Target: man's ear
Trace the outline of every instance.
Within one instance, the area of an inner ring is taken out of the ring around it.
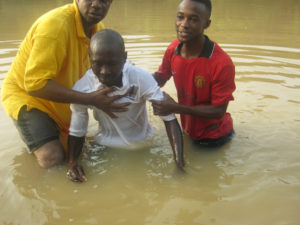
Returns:
[[[125,50],[124,55],[124,61],[128,60],[127,59],[127,52]]]
[[[208,21],[207,19],[207,22],[205,26],[205,30],[206,29],[210,26],[211,22],[210,18]]]
[[[90,49],[88,51],[89,59],[90,65],[91,63],[92,53]]]

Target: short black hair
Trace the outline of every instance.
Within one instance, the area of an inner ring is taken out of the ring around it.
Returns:
[[[117,31],[110,29],[104,29],[99,31],[93,35],[90,41],[90,50],[93,52],[97,50],[100,46],[102,47],[106,46],[105,47],[113,49],[113,48],[118,49],[121,51],[125,51],[125,47],[123,38],[122,37]]]
[[[206,7],[209,13],[209,15],[211,15],[212,7],[211,0],[190,0],[192,1],[204,4]]]

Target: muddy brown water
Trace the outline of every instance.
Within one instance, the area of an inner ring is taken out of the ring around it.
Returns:
[[[81,185],[67,180],[65,174],[66,166],[48,170],[40,169],[32,156],[27,154],[14,126],[0,105],[0,178],[0,224],[119,224],[130,225],[134,224],[157,225],[193,224],[248,225],[295,225],[300,224],[300,65],[300,2],[296,0],[258,0],[250,1],[228,0],[213,0],[212,26],[206,31],[210,38],[218,42],[232,58],[236,66],[236,82],[235,101],[231,102],[228,109],[232,114],[236,135],[232,141],[217,151],[198,150],[185,136],[185,150],[186,172],[185,176],[178,176],[174,170],[171,151],[162,122],[150,113],[152,109],[148,106],[151,122],[157,131],[151,147],[135,151],[123,151],[98,147],[90,143],[89,148],[91,152],[83,156],[82,160],[89,181]],[[116,29],[124,36],[129,57],[135,64],[152,72],[158,68],[164,51],[169,43],[176,38],[174,26],[175,12],[179,1],[173,0],[115,0],[105,22],[106,27]],[[0,0],[0,86],[26,32],[37,17],[48,10],[70,2],[65,0],[36,0],[18,1]],[[176,97],[173,83],[169,82],[163,90]],[[95,132],[97,126],[92,119],[89,126],[89,136]]]

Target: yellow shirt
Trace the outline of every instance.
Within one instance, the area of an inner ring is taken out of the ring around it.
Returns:
[[[67,135],[71,114],[69,104],[59,103],[46,100],[30,96],[27,92],[38,90],[45,86],[48,80],[52,80],[70,89],[74,86],[75,82],[81,78],[90,67],[88,52],[90,39],[85,34],[83,28],[79,11],[75,0],[73,4],[69,4],[59,8],[52,10],[39,18],[30,29],[21,45],[17,55],[3,83],[1,93],[3,106],[8,115],[17,120],[19,112],[22,106],[27,105],[27,110],[36,108],[46,113],[55,120],[61,133]],[[100,23],[94,26],[93,33],[104,28],[104,24]]]

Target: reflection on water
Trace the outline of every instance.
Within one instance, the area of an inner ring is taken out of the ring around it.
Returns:
[[[1,41],[0,39],[0,89],[2,85],[2,82],[6,74],[9,69],[12,62],[17,52],[19,44],[22,42],[18,41]]]
[[[198,149],[185,137],[185,152],[186,174],[177,174],[163,123],[156,117],[152,115],[150,106],[148,108],[150,119],[156,130],[156,135],[151,146],[137,151],[123,151],[97,146],[89,139],[81,161],[86,171],[88,182],[83,184],[71,183],[65,176],[66,166],[49,170],[39,168],[33,156],[27,154],[11,120],[6,116],[1,105],[0,110],[1,135],[0,144],[0,224],[145,224],[149,225],[184,224],[276,224],[299,224],[300,190],[300,154],[299,149],[300,115],[300,42],[294,41],[295,37],[300,35],[299,26],[299,4],[291,0],[287,1],[290,6],[287,17],[296,19],[289,21],[284,29],[290,32],[278,37],[279,29],[270,34],[270,29],[263,33],[266,24],[260,24],[266,16],[264,9],[271,1],[266,0],[250,2],[232,0],[215,2],[213,22],[210,32],[214,40],[219,40],[221,46],[232,58],[236,66],[236,84],[235,101],[230,103],[229,110],[233,116],[236,135],[232,142],[215,151]],[[173,0],[166,0],[160,6],[158,0],[152,1],[124,0],[115,2],[106,24],[119,30],[124,34],[129,60],[153,73],[160,64],[164,51],[171,40],[175,38],[173,28],[168,28],[173,21],[172,17],[165,19],[165,13],[170,17],[174,14],[165,8],[176,9]],[[0,87],[20,44],[21,34],[9,32],[0,35],[0,78]],[[249,27],[254,26],[252,19],[253,14],[257,15],[260,32],[251,32],[251,37],[257,35],[259,42],[241,38],[248,35]],[[68,1],[49,1],[41,7],[45,10]],[[172,81],[163,89],[176,98],[176,93]],[[284,1],[272,1],[270,8],[278,12]],[[3,6],[13,8],[12,1],[0,1],[0,12],[3,13]],[[92,119],[88,136],[92,136],[97,129],[97,124]],[[135,15],[133,5],[144,4],[139,10],[145,17]],[[29,6],[42,3],[39,1],[29,0]],[[7,30],[3,20],[0,24],[0,31]],[[244,24],[248,25],[248,30],[236,29]],[[115,20],[121,18],[127,18],[122,25]],[[284,27],[275,21],[270,26]],[[232,34],[229,40],[226,36],[228,29]],[[276,43],[270,37],[276,33]],[[9,18],[9,14],[5,12],[2,16]],[[232,18],[240,19],[232,24]],[[154,18],[152,26],[150,21]]]

